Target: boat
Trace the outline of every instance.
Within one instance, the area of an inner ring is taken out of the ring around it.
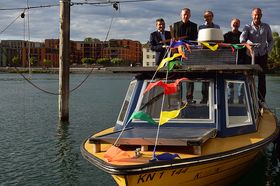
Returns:
[[[137,74],[130,83],[117,120],[115,125],[88,137],[81,146],[81,152],[85,159],[102,170],[112,175],[117,184],[123,186],[162,185],[160,186],[181,185],[201,186],[206,185],[229,185],[246,173],[262,154],[263,150],[278,137],[279,128],[277,118],[273,112],[259,103],[257,96],[255,81],[255,76],[261,69],[257,64],[237,64],[237,55],[233,51],[232,45],[221,43],[214,43],[191,46],[185,46],[187,59],[184,66],[180,60],[183,54],[175,54],[164,59],[159,67],[141,68],[130,68],[129,71]],[[115,72],[121,72],[123,69],[114,69]],[[175,41],[181,46],[182,42]],[[175,65],[170,65],[172,61]]]

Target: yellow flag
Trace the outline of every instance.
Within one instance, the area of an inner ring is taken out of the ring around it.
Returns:
[[[162,111],[160,115],[160,118],[159,125],[163,125],[164,124],[171,119],[176,118],[179,114],[181,110],[185,108],[187,104],[186,103],[183,107],[178,110],[168,111]]]
[[[182,56],[182,54],[176,53],[171,57],[165,58],[164,58],[159,65],[157,69],[158,70],[162,68],[165,64],[166,63],[173,60],[174,59],[178,57]]]
[[[208,48],[213,51],[216,51],[218,49],[219,45],[217,44],[213,46],[212,47],[209,43],[205,42],[201,42],[201,44],[202,44]]]

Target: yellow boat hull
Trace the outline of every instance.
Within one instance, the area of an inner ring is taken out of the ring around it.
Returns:
[[[117,184],[121,186],[147,186],[158,185],[162,186],[179,185],[201,186],[206,185],[213,185],[217,186],[219,185],[223,186],[231,183],[238,178],[247,171],[255,160],[258,153],[258,151],[254,151],[252,152],[237,156],[233,156],[222,160],[204,164],[200,164],[191,166],[175,167],[163,170],[148,172],[142,174],[122,175],[112,175]]]

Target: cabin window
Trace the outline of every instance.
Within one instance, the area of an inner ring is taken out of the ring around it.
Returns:
[[[131,100],[132,95],[134,91],[136,85],[136,81],[132,81],[129,86],[125,99],[122,106],[121,111],[118,118],[118,124],[123,125],[123,122],[126,115],[129,104]]]
[[[252,120],[248,101],[248,95],[246,89],[245,82],[243,81],[226,81],[225,94],[226,107],[227,119],[227,127],[234,127],[252,124]]]
[[[161,111],[168,111],[177,110],[181,108],[187,104],[185,108],[181,110],[180,114],[176,118],[172,120],[178,122],[188,120],[192,120],[192,122],[201,122],[207,120],[213,120],[214,111],[213,103],[214,97],[212,92],[213,88],[213,82],[206,80],[191,81],[182,81],[178,84],[176,93],[169,95],[164,95],[164,91],[162,87],[156,86],[154,87],[143,95],[142,99],[138,99],[141,101],[138,105],[138,110],[143,111],[148,114],[155,119],[159,119]],[[150,82],[146,81],[143,87],[143,92],[146,87]],[[169,84],[175,81],[168,81]],[[164,98],[164,103],[162,102]]]

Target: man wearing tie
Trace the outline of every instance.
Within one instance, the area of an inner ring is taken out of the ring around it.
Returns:
[[[171,39],[171,35],[169,31],[165,31],[165,21],[161,18],[156,20],[156,25],[157,31],[151,33],[150,36],[150,44],[151,50],[156,52],[155,61],[158,66],[164,57],[167,49],[162,46],[165,44],[169,45],[169,42],[162,42],[162,41]]]

